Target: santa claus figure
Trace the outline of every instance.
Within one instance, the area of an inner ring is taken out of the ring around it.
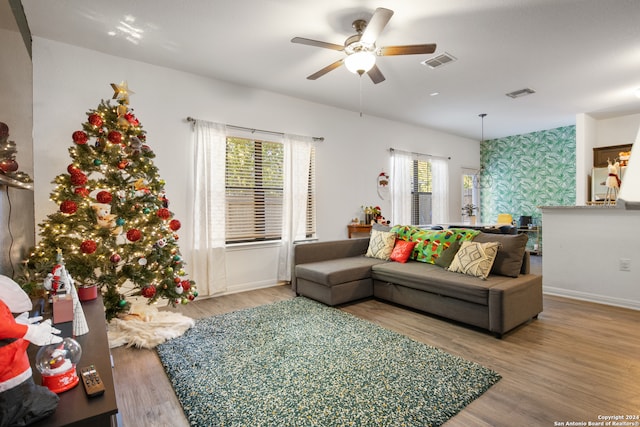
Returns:
[[[32,377],[32,371],[26,351],[30,342],[36,345],[41,346],[61,342],[62,338],[56,335],[61,332],[52,327],[50,320],[40,322],[42,317],[28,318],[28,311],[32,309],[32,304],[27,294],[22,290],[18,284],[8,277],[0,275],[0,427],[11,426],[25,426],[37,421],[53,413],[56,409],[59,399],[57,395],[46,388],[35,384]],[[16,317],[11,313],[23,313]]]

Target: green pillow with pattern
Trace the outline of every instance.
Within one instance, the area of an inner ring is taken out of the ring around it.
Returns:
[[[402,226],[398,225],[393,227],[391,231],[396,233],[399,239],[415,242],[417,243],[412,253],[411,258],[417,261],[434,264],[444,251],[451,246],[453,242],[471,241],[479,232],[478,230],[454,228],[443,230],[428,230],[413,226]]]

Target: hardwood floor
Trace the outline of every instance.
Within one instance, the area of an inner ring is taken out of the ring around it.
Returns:
[[[602,422],[601,416],[640,416],[640,312],[545,295],[543,312],[538,319],[506,335],[500,340],[482,331],[373,299],[339,307],[343,310],[420,341],[481,364],[501,374],[502,380],[446,423],[446,427],[463,426],[558,426],[568,422]],[[124,426],[184,426],[188,424],[155,351],[123,348],[112,349],[115,366],[114,373],[119,411]],[[287,285],[198,301],[178,309],[184,314],[196,319],[295,297]]]

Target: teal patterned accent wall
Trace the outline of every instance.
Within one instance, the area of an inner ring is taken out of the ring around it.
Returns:
[[[540,224],[541,213],[537,206],[568,206],[575,205],[576,183],[576,148],[575,125],[485,141],[481,143],[480,159],[483,170],[481,177],[481,222],[486,223],[495,223],[498,213],[510,213],[516,221],[523,215],[533,217],[536,224]]]

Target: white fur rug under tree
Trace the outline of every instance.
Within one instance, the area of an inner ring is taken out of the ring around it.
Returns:
[[[130,313],[122,318],[115,318],[110,321],[108,325],[108,336],[110,348],[123,346],[152,349],[168,340],[181,336],[183,334],[195,324],[194,320],[179,313],[168,311],[160,311],[154,306],[148,306],[144,307],[133,307]]]

